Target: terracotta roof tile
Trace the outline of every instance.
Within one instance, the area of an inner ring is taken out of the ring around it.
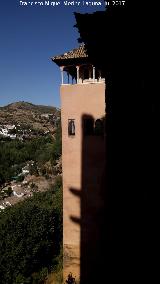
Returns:
[[[88,55],[85,49],[85,45],[83,44],[84,45],[80,45],[79,48],[76,48],[72,50],[61,55],[60,55],[53,57],[52,58],[53,61],[58,60],[70,59],[77,58],[82,58],[86,57],[84,58],[88,57]]]

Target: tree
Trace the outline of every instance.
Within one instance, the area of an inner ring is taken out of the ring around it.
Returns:
[[[53,159],[55,159],[59,158],[62,152],[62,134],[61,125],[61,121],[58,121],[57,129],[56,130],[55,139],[53,147]]]
[[[62,191],[59,187],[59,191],[54,192],[50,190],[42,193],[35,193],[33,197],[15,205],[13,207],[7,208],[0,215],[0,261],[0,274],[1,284],[18,284],[22,283],[26,284],[41,283],[46,278],[46,274],[53,269],[56,270],[57,261],[57,257],[59,257],[62,243]],[[37,277],[40,282],[36,282]],[[58,260],[62,262],[62,258]]]
[[[0,171],[0,187],[5,181],[5,179],[3,173],[1,172],[1,168]]]

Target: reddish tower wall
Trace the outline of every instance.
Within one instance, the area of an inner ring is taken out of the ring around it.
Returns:
[[[61,109],[62,131],[62,158],[63,180],[63,236],[64,258],[64,278],[65,280],[68,273],[72,272],[78,280],[80,273],[80,259],[82,256],[82,247],[84,242],[90,242],[90,237],[87,237],[87,235],[95,234],[96,227],[93,225],[95,218],[93,219],[94,214],[97,212],[97,208],[101,206],[100,193],[99,195],[100,184],[100,180],[103,173],[104,162],[104,137],[94,137],[92,136],[84,137],[83,132],[83,119],[88,118],[99,119],[105,116],[105,82],[100,82],[98,83],[92,83],[69,85],[61,85],[60,91],[61,97]],[[75,125],[75,135],[71,136],[68,135],[68,119],[74,119]],[[86,241],[85,238],[85,231],[86,232]]]

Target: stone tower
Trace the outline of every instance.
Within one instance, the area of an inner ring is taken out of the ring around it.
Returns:
[[[53,57],[52,61],[56,63],[60,68],[61,72],[61,84],[60,88],[61,104],[62,138],[62,159],[63,181],[63,238],[64,260],[64,281],[70,271],[77,279],[81,278],[81,283],[85,283],[85,276],[87,273],[87,263],[91,263],[94,270],[94,257],[93,253],[95,246],[95,242],[98,242],[99,220],[100,209],[103,203],[101,192],[101,185],[103,177],[104,163],[105,140],[104,133],[105,101],[105,81],[100,70],[96,70],[92,63],[89,61],[84,44],[79,47],[62,55]]]

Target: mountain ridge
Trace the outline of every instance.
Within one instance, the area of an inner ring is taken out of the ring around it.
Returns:
[[[60,117],[60,109],[57,108],[53,106],[37,105],[34,104],[29,102],[22,101],[18,101],[7,105],[2,107],[0,107],[0,125],[9,124],[19,124],[32,125],[33,128],[38,129],[46,128],[51,127],[52,129],[54,121],[59,117]]]
[[[10,110],[18,108],[32,109],[43,110],[47,112],[50,111],[60,110],[60,109],[54,106],[44,105],[40,105],[34,104],[30,102],[22,101],[16,101],[18,102],[14,102],[4,106],[0,106],[0,110]]]

